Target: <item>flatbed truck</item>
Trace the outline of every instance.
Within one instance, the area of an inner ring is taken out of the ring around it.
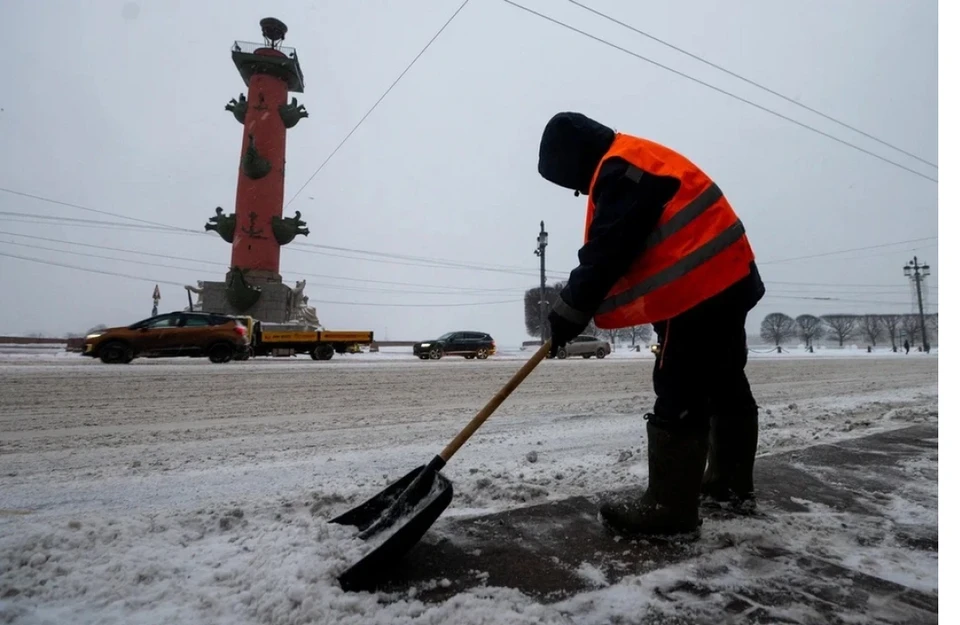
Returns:
[[[356,353],[361,351],[361,346],[373,344],[373,331],[343,330],[332,330],[292,324],[270,324],[248,317],[239,317],[246,323],[250,339],[250,357],[263,356],[286,357],[307,353],[314,360],[329,360],[336,354]]]

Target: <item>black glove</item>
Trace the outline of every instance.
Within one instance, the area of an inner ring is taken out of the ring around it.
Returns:
[[[572,322],[552,310],[548,317],[550,328],[551,348],[549,357],[552,358],[556,357],[559,348],[564,346],[572,339],[576,337],[583,332],[587,324],[581,324]]]

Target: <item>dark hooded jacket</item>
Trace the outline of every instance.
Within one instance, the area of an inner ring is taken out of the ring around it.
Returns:
[[[613,285],[624,275],[643,250],[640,244],[655,228],[665,206],[681,187],[677,178],[645,172],[639,179],[626,177],[629,163],[619,157],[606,160],[597,176],[592,198],[596,208],[587,241],[579,251],[579,264],[572,273],[560,296],[568,306],[589,316],[597,309]],[[600,162],[613,143],[615,136],[614,130],[579,113],[567,112],[555,115],[545,127],[540,144],[538,171],[544,178],[560,186],[585,194],[590,191],[590,184]],[[737,287],[745,292],[745,305],[751,309],[764,293],[756,266],[752,264],[747,288]]]

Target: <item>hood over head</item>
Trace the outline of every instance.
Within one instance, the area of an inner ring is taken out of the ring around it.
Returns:
[[[579,113],[573,112],[562,112],[553,116],[545,126],[540,143],[538,169],[542,177],[560,186],[586,194],[589,190],[590,183],[602,157],[609,149],[614,140],[616,134],[614,130]]]

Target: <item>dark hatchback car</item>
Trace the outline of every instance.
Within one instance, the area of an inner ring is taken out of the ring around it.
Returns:
[[[448,332],[437,339],[416,343],[413,347],[413,354],[421,359],[439,359],[446,355],[462,356],[468,359],[485,359],[496,352],[495,340],[487,333],[468,331]]]

